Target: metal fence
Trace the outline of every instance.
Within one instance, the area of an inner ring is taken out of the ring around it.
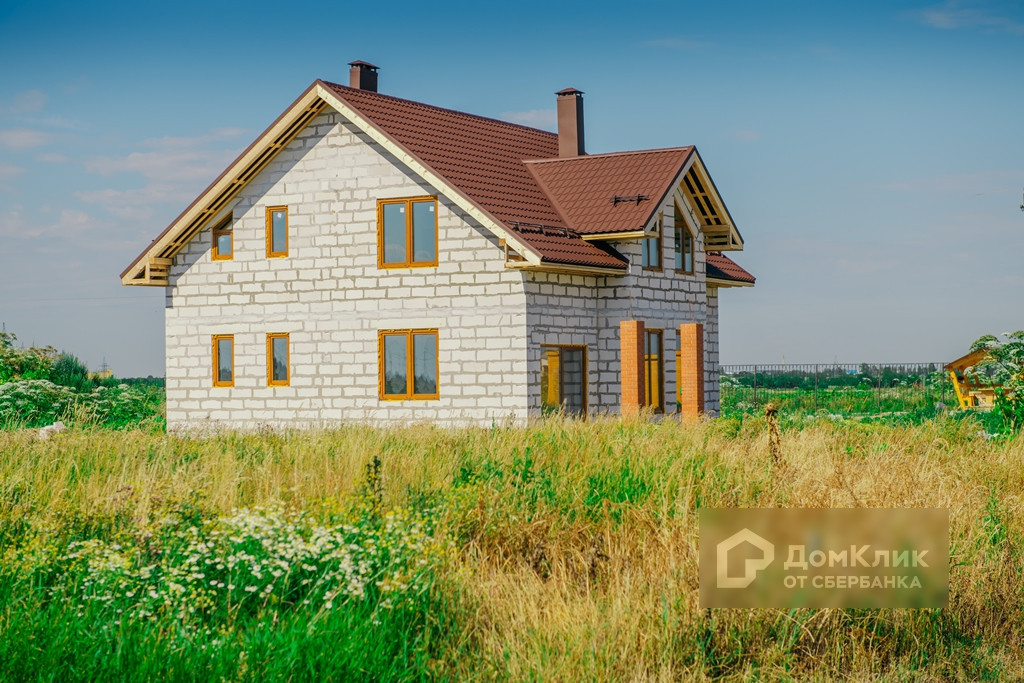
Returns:
[[[770,401],[788,411],[825,411],[854,415],[862,415],[919,412],[934,412],[939,404],[948,405],[956,401],[951,381],[941,362],[918,362],[914,363],[860,364],[820,364],[726,365],[720,366],[721,407],[723,412],[754,412]]]

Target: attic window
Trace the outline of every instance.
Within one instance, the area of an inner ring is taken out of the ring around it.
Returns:
[[[268,258],[288,257],[288,206],[276,206],[266,208],[266,254]]]
[[[675,210],[674,263],[675,272],[691,275],[694,271],[694,239],[680,208],[676,203]]]
[[[212,257],[213,260],[231,260],[233,257],[233,244],[232,219],[230,216],[212,229],[212,240],[213,244]]]
[[[429,267],[438,265],[437,236],[437,197],[420,197],[416,198],[389,200],[379,200],[378,205],[378,267],[383,268],[416,267]]]
[[[642,243],[642,267],[646,270],[651,270],[658,271],[662,269],[662,238],[663,216],[659,215],[656,226],[656,234],[643,240]]]

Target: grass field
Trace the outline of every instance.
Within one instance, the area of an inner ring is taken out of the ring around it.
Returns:
[[[782,448],[786,466],[773,470],[765,422],[757,417],[694,423],[551,420],[533,428],[445,429],[422,426],[384,430],[355,426],[329,431],[175,437],[156,432],[79,428],[42,443],[29,431],[0,431],[0,679],[7,680],[648,680],[703,679],[1003,680],[1024,678],[1024,582],[1021,575],[1024,474],[1024,442],[985,440],[972,420],[948,418],[905,427],[823,420],[783,423]],[[943,507],[951,513],[951,587],[949,608],[941,610],[700,610],[697,606],[697,508],[770,507]]]

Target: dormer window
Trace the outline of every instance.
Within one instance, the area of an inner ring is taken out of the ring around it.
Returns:
[[[231,260],[233,257],[233,242],[232,219],[230,216],[213,228],[212,233],[213,250],[212,255],[213,260]]]
[[[437,239],[437,197],[420,197],[406,199],[382,200],[378,201],[378,264],[380,268],[421,267],[437,266],[438,262]]]

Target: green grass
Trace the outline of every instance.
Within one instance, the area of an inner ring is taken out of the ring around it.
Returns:
[[[898,425],[783,415],[783,470],[773,469],[764,419],[749,415],[696,423],[551,420],[529,428],[345,427],[329,431],[214,434],[190,437],[82,426],[42,443],[28,430],[0,430],[0,680],[671,680],[714,677],[737,679],[1006,680],[1024,676],[1024,582],[1021,578],[1024,450],[1020,439],[986,440],[971,416]],[[696,510],[701,507],[943,507],[951,510],[951,606],[942,610],[698,610]]]

